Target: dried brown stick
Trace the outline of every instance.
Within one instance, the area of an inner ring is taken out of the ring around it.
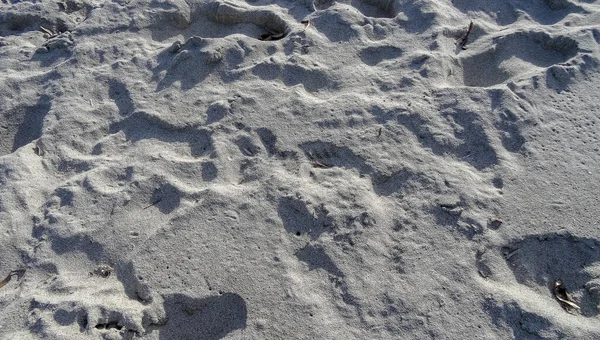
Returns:
[[[11,279],[12,275],[13,274],[9,274],[5,279],[0,282],[0,288],[7,284]]]
[[[473,22],[471,21],[469,25],[468,29],[465,35],[460,39],[459,44],[464,50],[468,41],[468,39],[473,27]]]
[[[4,280],[0,281],[0,288],[1,288],[9,282],[14,275],[20,276],[25,271],[22,269],[18,270],[15,270],[10,272],[6,278]]]

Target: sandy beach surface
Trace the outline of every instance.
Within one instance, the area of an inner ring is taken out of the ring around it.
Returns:
[[[50,339],[199,339],[600,339],[600,2],[596,0],[118,0],[0,1],[0,281],[0,334],[1,340]]]

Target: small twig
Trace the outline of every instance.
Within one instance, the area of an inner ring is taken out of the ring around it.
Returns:
[[[505,255],[505,259],[508,261],[510,261],[512,257],[516,255],[521,250],[518,248]]]
[[[5,279],[0,282],[0,288],[7,284],[11,279],[12,275],[13,274],[9,274]]]
[[[151,204],[143,208],[142,210],[145,210],[151,207],[156,205],[157,204],[162,201],[162,198],[160,198],[158,199]]]
[[[556,280],[553,289],[553,293],[555,297],[559,303],[566,311],[570,311],[570,308],[580,311],[580,307],[574,302],[567,292],[566,288],[563,285],[561,280]]]
[[[301,31],[303,32],[307,30],[311,24],[311,21],[309,20],[304,20],[300,22],[303,24],[305,24],[305,26],[303,30]]]
[[[310,164],[314,167],[323,168],[330,168],[331,166],[332,165],[328,165],[317,161],[314,161]]]
[[[42,26],[40,26],[41,30],[45,33],[44,37],[45,36],[47,40],[51,39],[59,35],[60,34],[56,33],[53,31]]]
[[[0,288],[7,284],[11,280],[12,276],[16,276],[15,275],[19,278],[25,271],[24,269],[20,269],[12,271],[8,274],[8,275],[4,280],[0,281]]]
[[[468,29],[465,35],[460,39],[459,44],[464,51],[467,48],[465,47],[468,41],[468,39],[473,27],[473,22],[471,21],[469,25]]]
[[[40,26],[41,30],[49,35],[55,35],[53,34],[55,33],[50,30],[42,26]]]

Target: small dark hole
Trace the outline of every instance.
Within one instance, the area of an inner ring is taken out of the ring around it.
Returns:
[[[299,232],[298,230],[296,233],[296,236],[300,236],[301,234],[300,230]]]

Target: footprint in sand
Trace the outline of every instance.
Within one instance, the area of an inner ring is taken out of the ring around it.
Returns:
[[[545,337],[544,334],[553,334],[558,337],[576,332],[583,338],[597,338],[600,331],[594,320],[599,315],[600,301],[600,255],[597,250],[600,244],[597,239],[580,237],[568,234],[554,233],[550,234],[534,235],[508,243],[493,250],[477,252],[475,263],[479,274],[486,278],[484,286],[499,294],[506,294],[506,298],[489,297],[483,306],[493,323],[503,320],[498,326],[511,328],[517,338]],[[561,280],[570,295],[581,309],[575,314],[580,322],[574,323],[552,294],[555,280]]]
[[[31,102],[31,106],[24,103],[13,108],[5,111],[0,114],[1,123],[0,124],[0,156],[12,153],[21,147],[27,145],[42,135],[43,121],[50,110],[52,104],[49,96],[39,96],[37,102]]]
[[[176,126],[168,122],[154,113],[142,111],[137,111],[121,120],[111,124],[109,128],[110,133],[115,134],[121,131],[126,135],[127,140],[136,143],[150,139],[157,139],[166,143],[184,143],[188,145],[188,151],[190,156],[195,157],[206,155],[213,150],[211,135],[209,131],[204,129],[184,126],[185,127]]]
[[[527,31],[518,31],[505,35],[496,37],[484,45],[475,45],[465,53],[461,55],[461,59],[464,85],[476,87],[488,87],[496,85],[528,75],[532,75],[540,73],[547,68],[567,61],[578,54],[578,43],[573,39],[563,36],[551,36],[545,32]]]
[[[583,8],[575,4],[568,0],[538,0],[530,1],[508,0],[494,1],[462,0],[453,0],[451,4],[462,12],[471,15],[477,12],[483,13],[500,25],[504,26],[512,24],[518,20],[521,16],[529,16],[535,21],[543,25],[551,25],[560,21],[570,14],[584,12]]]
[[[236,330],[246,328],[247,324],[247,306],[245,300],[239,295],[235,293],[220,293],[218,295],[201,298],[196,298],[183,294],[174,294],[165,296],[164,307],[168,321],[164,326],[160,328],[160,339],[196,339],[217,340]]]

